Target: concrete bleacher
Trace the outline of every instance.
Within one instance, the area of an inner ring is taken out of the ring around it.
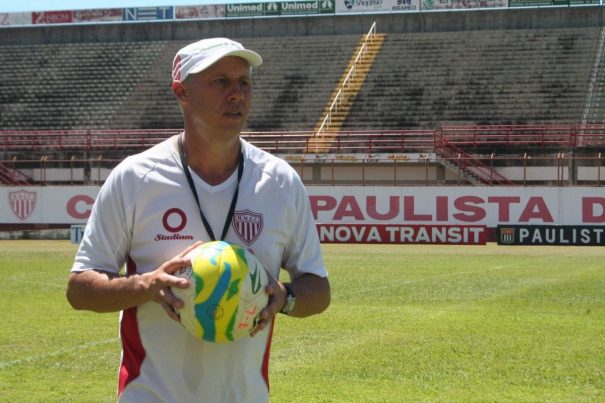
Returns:
[[[173,128],[182,126],[181,114],[170,88],[172,60],[176,51],[191,41],[153,41],[143,42],[64,44],[23,46],[0,46],[3,61],[0,65],[0,112],[3,129],[154,128]],[[250,130],[305,130],[313,127],[354,49],[359,37],[355,35],[338,36],[235,38],[262,55],[265,63],[253,73],[255,101],[249,124]]]
[[[8,45],[0,46],[1,61],[0,66],[0,112],[2,129],[52,129],[107,128],[126,97],[137,86],[143,75],[154,62],[160,49],[155,42],[143,42],[134,46],[118,43],[83,43],[36,45]]]
[[[433,128],[450,124],[491,124],[572,123],[581,121],[586,103],[587,84],[593,68],[600,27],[583,28],[495,30],[440,32],[388,33],[382,48],[343,126],[343,130]],[[0,82],[0,122],[3,129],[152,128],[173,128],[182,126],[180,111],[170,89],[170,68],[175,52],[190,41],[145,41],[141,42],[77,43],[38,45],[1,45]],[[266,63],[254,71],[255,98],[248,128],[256,131],[279,130],[312,130],[359,41],[359,34],[235,38],[262,55]]]
[[[266,66],[261,66],[252,78],[256,81],[252,115],[249,122],[249,129],[254,130],[312,130],[322,113],[323,109],[354,51],[361,35],[316,35],[318,36],[266,38],[254,44],[266,62]]]
[[[253,71],[254,99],[252,111],[248,126],[249,130],[308,130],[313,126],[347,62],[359,38],[355,35],[337,36],[287,37],[234,38],[262,55],[264,64]],[[174,55],[187,41],[168,41],[163,43],[163,49],[153,65],[125,101],[111,123],[111,128],[170,128],[182,126],[180,112],[170,88],[170,71]]]
[[[497,30],[407,33],[392,33],[387,35],[381,51],[343,127],[347,129],[360,128],[431,128],[449,124],[516,124],[539,123],[571,123],[580,121],[585,106],[587,82],[594,64],[596,46],[600,31],[599,27],[582,28]]]

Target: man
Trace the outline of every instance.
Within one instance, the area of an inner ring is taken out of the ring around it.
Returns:
[[[306,192],[297,174],[287,163],[249,144],[239,136],[247,121],[252,99],[251,69],[263,63],[260,55],[225,37],[197,41],[179,50],[174,60],[172,88],[183,114],[184,132],[124,161],[114,169],[99,192],[68,281],[67,297],[73,308],[104,312],[121,311],[120,328],[122,355],[119,373],[118,395],[120,402],[266,402],[268,398],[268,362],[274,316],[280,312],[299,318],[323,312],[330,303],[330,289]],[[252,251],[273,277],[267,288],[269,303],[261,313],[261,321],[250,336],[227,344],[214,344],[195,339],[180,326],[175,309],[184,303],[171,294],[170,287],[187,288],[188,282],[173,275],[178,269],[189,265],[188,252],[198,244],[212,240],[222,240],[242,245]],[[291,284],[283,284],[277,280],[281,267],[289,273]],[[125,274],[119,271],[125,265]]]

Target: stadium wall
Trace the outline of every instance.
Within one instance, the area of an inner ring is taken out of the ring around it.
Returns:
[[[241,37],[331,35],[350,34],[365,34],[373,22],[377,23],[378,31],[386,33],[425,32],[501,29],[511,29],[597,27],[603,26],[605,7],[588,6],[587,7],[490,10],[443,12],[378,14],[268,18],[224,19],[187,21],[120,23],[110,23],[83,25],[58,25],[50,26],[3,28],[0,37],[0,44],[29,44],[174,40],[184,40],[215,36]]]
[[[567,244],[605,245],[605,198],[599,187],[480,187],[458,186],[453,187],[365,186],[308,186],[309,200],[319,234],[323,242],[352,243],[433,243],[478,244],[496,240],[498,227],[523,226],[528,231],[540,227],[539,231],[575,229],[575,234],[560,236],[557,241],[568,240]],[[75,224],[86,224],[100,186],[54,187],[0,187],[0,200],[8,200],[8,204],[0,205],[0,239],[23,238],[25,229],[36,232],[47,229],[47,236],[67,236],[66,229]],[[165,219],[182,219],[182,215],[171,216],[173,208],[167,208]],[[164,231],[174,231],[166,226]]]

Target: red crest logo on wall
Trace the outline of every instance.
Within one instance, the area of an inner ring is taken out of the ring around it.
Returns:
[[[37,197],[36,192],[31,192],[23,190],[13,192],[9,192],[9,203],[14,214],[21,220],[25,220],[31,214],[35,207]]]
[[[233,228],[241,240],[248,245],[250,245],[258,238],[262,231],[263,227],[263,215],[261,214],[255,213],[249,210],[245,210],[243,211],[236,211],[233,218],[232,225]]]

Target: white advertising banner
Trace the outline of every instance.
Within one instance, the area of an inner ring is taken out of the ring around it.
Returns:
[[[106,22],[115,22],[122,21],[122,10],[118,8],[111,9],[97,9],[79,10],[75,10],[72,12],[73,16],[73,23],[83,23]]]
[[[175,6],[175,19],[202,19],[221,18],[225,18],[225,5],[198,5],[194,6]]]
[[[422,10],[451,10],[449,9],[457,10],[464,9],[507,8],[508,6],[508,0],[422,0]]]
[[[500,225],[603,225],[605,221],[605,188],[593,187],[413,187],[371,186],[307,186],[312,210],[317,224],[354,224],[409,225],[428,224],[437,226],[456,225],[496,227]],[[66,186],[30,187],[0,186],[0,224],[80,224],[86,222],[99,187],[95,186],[70,187]]]
[[[11,26],[28,25],[32,25],[32,13],[26,12],[21,12],[17,13],[0,13],[0,26]]]
[[[399,12],[412,11],[416,12],[420,10],[420,0],[336,0],[335,9],[336,14],[364,13]]]
[[[92,206],[100,188],[96,186],[64,187],[60,186],[36,187],[7,187],[0,187],[0,223],[5,224],[73,224],[86,223]]]
[[[538,225],[552,224],[563,225],[602,225],[605,221],[605,189],[594,187],[393,187],[347,186],[328,187],[310,186],[309,191],[312,210],[317,223],[344,224],[369,223],[382,224],[484,225],[491,229],[503,224]]]

